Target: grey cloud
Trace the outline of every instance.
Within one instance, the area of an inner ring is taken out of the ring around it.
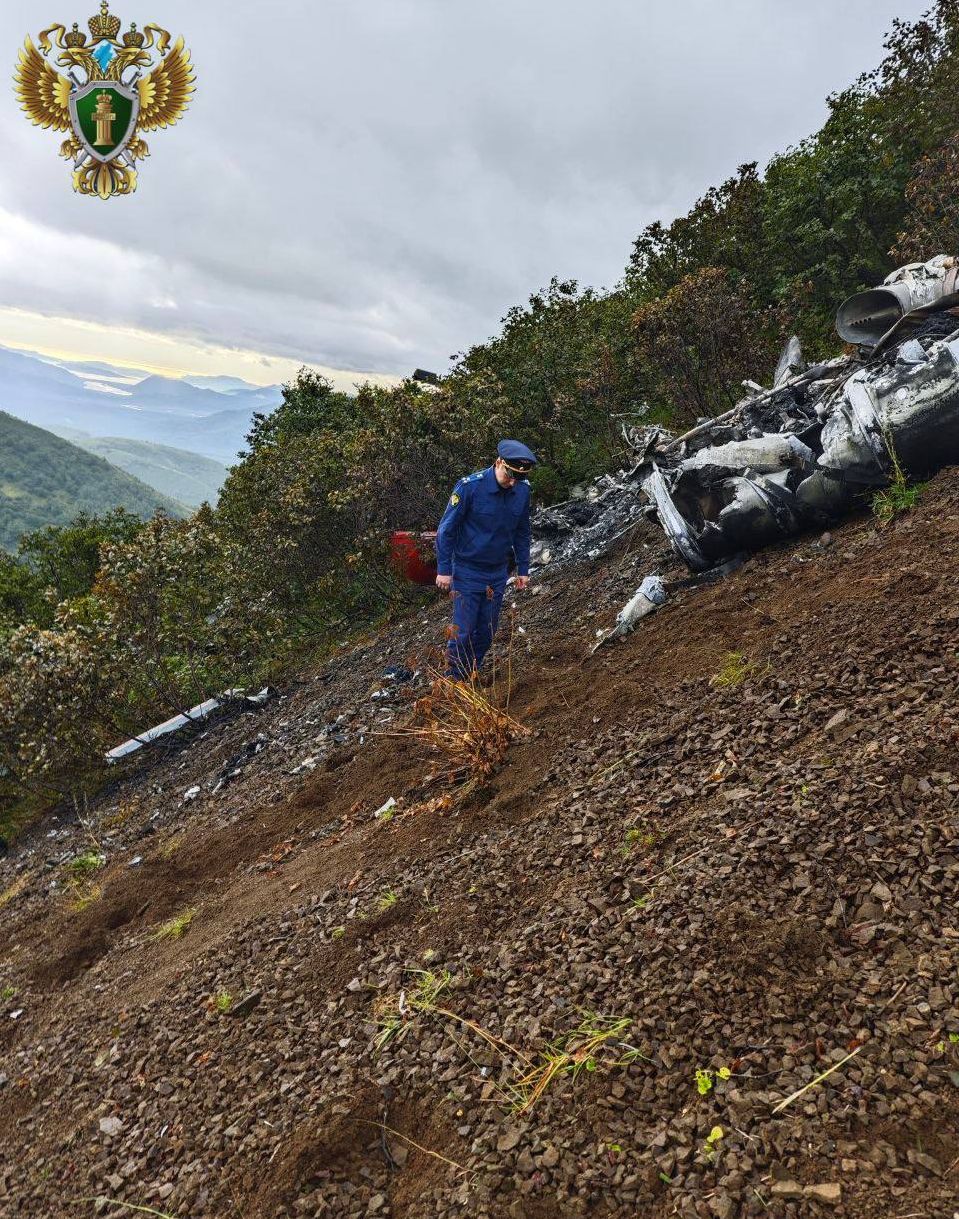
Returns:
[[[84,259],[38,270],[15,251],[0,259],[0,299],[6,304],[145,328],[349,369],[405,373],[415,364],[444,367],[448,354],[493,334],[504,311],[556,275],[607,286],[619,279],[635,234],[652,219],[673,217],[743,160],[765,159],[821,124],[826,96],[875,63],[893,16],[914,18],[926,5],[905,0],[853,0],[842,6],[815,0],[798,7],[787,0],[686,0],[666,6],[643,0],[331,0],[325,3],[167,0],[147,13],[138,0],[115,0],[114,9],[127,21],[153,19],[186,36],[200,76],[195,104],[177,130],[154,133],[136,197],[105,204],[73,196],[56,136],[29,128],[10,93],[0,108],[0,157],[18,172],[0,174],[0,207],[30,222],[39,246],[61,251],[63,238],[78,234],[108,243],[105,275]],[[24,35],[53,20],[86,20],[85,8],[64,0],[4,0],[0,38],[12,60]]]

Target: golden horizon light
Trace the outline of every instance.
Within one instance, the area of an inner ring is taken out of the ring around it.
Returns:
[[[0,305],[0,345],[15,350],[34,353],[65,363],[100,362],[124,369],[177,378],[189,376],[233,376],[262,387],[292,380],[304,364],[328,378],[338,390],[348,390],[365,381],[388,387],[400,383],[400,376],[330,368],[305,359],[296,360],[240,348],[229,348],[185,336],[176,337],[130,327],[103,326],[87,320],[48,315]]]

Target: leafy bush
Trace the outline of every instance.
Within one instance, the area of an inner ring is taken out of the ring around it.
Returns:
[[[61,606],[52,629],[24,626],[13,632],[0,654],[0,783],[9,796],[23,791],[54,796],[81,791],[92,772],[98,771],[100,756],[117,732],[110,713],[123,677],[121,650],[115,638],[89,610],[87,601]]]

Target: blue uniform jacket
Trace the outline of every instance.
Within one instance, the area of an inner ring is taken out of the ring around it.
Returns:
[[[528,575],[530,550],[530,489],[527,481],[519,481],[510,489],[501,488],[496,480],[494,468],[490,468],[463,478],[456,485],[438,528],[436,543],[439,575],[452,575],[454,568],[492,576],[505,574],[511,550],[515,554],[518,575]]]

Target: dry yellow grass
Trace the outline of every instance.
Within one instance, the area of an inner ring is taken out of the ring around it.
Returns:
[[[103,892],[102,886],[96,883],[87,882],[81,885],[72,886],[69,891],[71,893],[70,906],[75,913],[81,913],[102,898]]]
[[[486,779],[501,765],[511,741],[526,732],[525,728],[505,710],[495,705],[474,680],[469,682],[457,681],[442,675],[436,675],[429,695],[417,701],[413,726],[405,732],[418,737],[445,755],[456,773],[464,772],[476,779]]]

